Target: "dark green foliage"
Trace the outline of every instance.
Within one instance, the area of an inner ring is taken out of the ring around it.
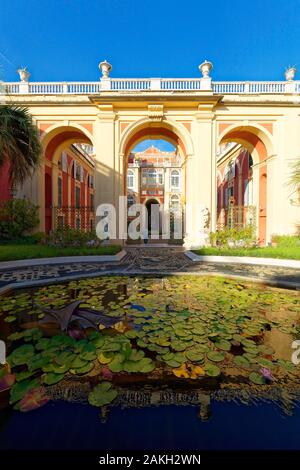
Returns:
[[[9,162],[9,174],[11,183],[13,188],[17,184],[22,183],[29,177],[39,164],[42,150],[38,129],[34,123],[32,117],[27,108],[13,105],[0,105],[0,167]]]

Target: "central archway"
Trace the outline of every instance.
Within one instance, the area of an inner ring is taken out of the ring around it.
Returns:
[[[120,145],[120,153],[123,159],[123,169],[122,194],[127,196],[128,207],[135,203],[142,203],[149,209],[149,199],[154,204],[159,204],[161,217],[170,210],[171,204],[175,204],[175,196],[178,205],[183,207],[185,196],[185,163],[188,153],[187,148],[192,153],[192,144],[184,126],[164,121],[157,123],[148,120],[131,125],[127,130],[126,135],[122,137]],[[171,144],[172,149],[167,150],[157,148],[157,142],[163,142]],[[157,233],[163,239],[167,239],[167,232],[162,234],[162,221]],[[145,147],[142,152],[135,151],[145,142],[149,142],[149,148]]]
[[[152,215],[154,211],[155,208],[157,208],[159,213],[160,208],[160,204],[158,200],[153,198],[154,199],[148,199],[145,204],[147,212],[148,224],[148,232],[154,233],[154,234],[158,235],[161,233],[161,229],[160,216],[157,221],[156,219],[154,222],[154,226],[153,224]]]

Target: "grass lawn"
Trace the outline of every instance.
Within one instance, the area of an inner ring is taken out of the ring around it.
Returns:
[[[300,259],[300,246],[279,246],[277,247],[272,247],[250,248],[234,248],[224,247],[220,248],[212,247],[203,248],[196,250],[192,251],[198,255],[208,255],[231,256],[238,256],[261,257],[271,258],[292,259]]]
[[[34,244],[2,244],[0,247],[0,261],[7,261],[25,259],[43,258],[65,256],[99,255],[113,255],[117,253],[122,249],[119,245],[103,246],[96,248],[90,248],[86,247],[78,248],[71,248],[73,247],[64,248],[52,247],[44,245]]]

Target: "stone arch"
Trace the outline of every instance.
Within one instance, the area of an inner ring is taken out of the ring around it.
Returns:
[[[119,168],[122,168],[123,176],[123,194],[126,190],[126,179],[127,157],[134,146],[148,137],[157,138],[161,138],[173,144],[179,148],[184,158],[193,155],[194,151],[192,139],[185,126],[171,119],[166,119],[162,121],[153,121],[148,118],[144,118],[133,123],[125,129],[120,141],[119,148],[119,154],[121,159],[123,160]]]
[[[193,142],[189,133],[185,126],[171,119],[167,119],[160,121],[153,121],[148,118],[144,118],[133,123],[126,128],[120,140],[119,150],[119,154],[126,156],[133,146],[137,143],[145,139],[145,136],[159,136],[170,142],[179,146],[182,150],[185,157],[194,154]]]
[[[243,124],[235,123],[223,130],[218,139],[218,145],[228,142],[235,142],[241,144],[252,156],[255,169],[253,177],[257,195],[256,204],[256,216],[257,234],[260,244],[266,244],[268,236],[267,231],[267,181],[267,159],[274,155],[274,151],[272,137],[268,130],[256,123]]]
[[[236,142],[242,145],[252,154],[256,164],[261,162],[274,155],[274,149],[272,141],[272,136],[267,129],[256,123],[254,124],[239,124],[235,123],[230,126],[225,128],[218,137],[218,145],[228,142]]]
[[[41,137],[41,140],[44,150],[52,140],[59,136],[63,135],[67,138],[78,138],[80,142],[89,143],[94,144],[94,139],[92,134],[83,126],[79,124],[75,123],[66,124],[63,122],[57,123],[51,126],[44,131]],[[63,142],[61,140],[59,143]]]
[[[192,139],[187,129],[183,124],[171,119],[164,119],[160,121],[154,121],[147,118],[143,118],[133,123],[126,128],[121,137],[119,145],[120,173],[122,175],[121,190],[121,194],[127,194],[126,179],[127,174],[128,156],[136,144],[148,138],[165,140],[175,145],[178,150],[183,162],[188,157],[194,155],[194,148]],[[183,164],[182,169],[182,191],[185,195],[186,188],[185,179],[185,168]],[[165,197],[167,193],[163,195]]]
[[[40,206],[40,213],[41,229],[47,232],[53,228],[53,214],[52,205],[54,204],[57,193],[56,176],[58,159],[62,151],[74,143],[86,143],[92,145],[94,144],[92,135],[86,128],[76,123],[67,124],[63,123],[57,123],[47,129],[41,137],[41,140],[44,152],[44,170],[40,172],[38,185],[41,203]],[[50,179],[51,181],[51,195],[49,195]],[[71,174],[69,170],[67,174]],[[50,203],[50,198],[52,202]]]

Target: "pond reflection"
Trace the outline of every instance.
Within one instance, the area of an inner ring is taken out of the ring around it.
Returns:
[[[1,338],[6,340],[9,352],[8,364],[0,370],[0,405],[3,409],[9,405],[22,412],[33,410],[47,404],[59,401],[86,403],[97,408],[102,421],[107,420],[114,408],[140,408],[174,406],[194,406],[199,419],[204,422],[213,418],[211,402],[232,402],[246,406],[271,403],[286,415],[291,415],[299,400],[300,380],[300,369],[291,362],[291,343],[300,337],[300,325],[299,292],[289,291],[209,276],[190,276],[144,277],[106,276],[46,286],[32,290],[18,291],[0,299],[0,324]]]

